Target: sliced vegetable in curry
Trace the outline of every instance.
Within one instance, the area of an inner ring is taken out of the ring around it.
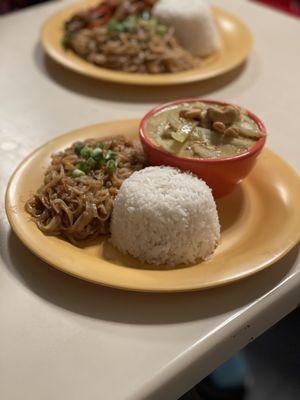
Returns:
[[[255,121],[250,117],[246,111],[238,107],[215,104],[211,104],[200,102],[193,102],[172,106],[159,112],[149,119],[147,126],[148,135],[157,146],[176,155],[184,157],[201,158],[223,158],[232,157],[243,153],[250,149],[263,135]]]

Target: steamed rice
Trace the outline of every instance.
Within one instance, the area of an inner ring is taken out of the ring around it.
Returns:
[[[111,241],[122,253],[127,253],[145,262],[158,265],[163,264],[172,266],[192,263],[199,259],[208,259],[214,251],[220,238],[220,227],[215,203],[209,187],[201,180],[191,174],[183,173],[176,169],[169,167],[148,167],[131,175],[123,184],[116,198],[111,223]]]
[[[153,6],[153,14],[160,22],[174,27],[176,36],[182,46],[192,54],[199,57],[206,56],[214,52],[220,48],[220,40],[215,21],[209,5],[205,0],[190,0],[186,1],[178,0],[160,0]]]

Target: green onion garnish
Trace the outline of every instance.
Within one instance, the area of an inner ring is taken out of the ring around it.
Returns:
[[[90,169],[94,169],[96,167],[97,163],[95,159],[91,157],[89,159],[88,157],[87,164],[88,165]]]
[[[168,27],[164,25],[160,24],[158,24],[156,28],[156,34],[160,36],[164,36],[167,32],[168,31]]]
[[[108,30],[112,32],[122,32],[126,29],[125,28],[123,24],[123,23],[117,21],[111,20],[107,25]]]
[[[71,175],[70,176],[74,178],[77,178],[85,175],[85,174],[82,170],[78,169],[74,169],[71,173]]]
[[[75,146],[74,150],[76,154],[83,158],[85,160],[80,161],[76,167],[75,172],[69,175],[73,177],[81,176],[88,173],[92,170],[99,168],[105,164],[109,172],[113,172],[116,168],[116,163],[117,153],[111,150],[103,150],[104,143],[98,142],[91,147],[85,145],[81,142],[78,142]]]
[[[103,150],[100,148],[96,148],[92,150],[91,157],[98,163],[102,163],[104,160]]]
[[[96,142],[93,146],[94,148],[98,148],[103,149],[104,147],[104,143],[102,142]]]
[[[75,145],[74,150],[74,151],[79,157],[80,155],[81,150],[85,147],[84,143],[80,142],[79,142]]]
[[[72,34],[69,32],[65,32],[64,36],[62,40],[62,43],[63,47],[68,48],[66,47],[70,46],[72,39]]]
[[[115,172],[116,167],[116,163],[115,160],[111,159],[107,161],[106,165],[109,172],[112,173],[114,170]]]
[[[84,173],[88,173],[91,169],[91,168],[88,164],[87,162],[83,161],[82,161],[75,167],[78,169],[84,172]]]
[[[81,149],[80,154],[83,158],[87,159],[92,156],[91,155],[92,151],[94,150],[89,147],[85,146]]]
[[[136,28],[137,20],[134,16],[129,16],[129,17],[125,19],[122,23],[124,28],[124,30],[131,32]]]
[[[111,160],[109,159],[115,160],[117,156],[117,153],[114,152],[110,150],[108,150],[105,156],[105,160]]]

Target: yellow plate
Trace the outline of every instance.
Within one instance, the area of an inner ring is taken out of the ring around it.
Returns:
[[[249,30],[242,21],[233,15],[219,8],[213,8],[221,38],[222,45],[220,50],[204,60],[200,68],[178,73],[151,75],[120,72],[98,67],[85,61],[70,50],[66,51],[61,44],[63,36],[63,28],[64,22],[72,16],[77,11],[90,7],[91,5],[99,3],[99,0],[88,0],[83,3],[79,3],[69,6],[48,19],[45,24],[42,30],[41,39],[42,44],[46,52],[55,60],[66,67],[81,74],[96,78],[120,83],[142,85],[166,85],[184,83],[203,80],[217,76],[226,72],[236,67],[244,61],[250,52],[252,45],[252,36]]]
[[[24,209],[25,202],[36,190],[42,182],[45,169],[50,163],[50,154],[63,149],[75,141],[95,137],[99,138],[109,135],[123,134],[129,138],[137,138],[138,120],[129,120],[104,123],[80,129],[61,136],[39,148],[23,161],[10,180],[6,196],[6,211],[13,230],[24,244],[40,258],[57,268],[77,277],[97,283],[119,288],[138,291],[166,292],[195,290],[227,284],[255,273],[270,265],[287,253],[299,241],[300,211],[300,185],[298,175],[280,157],[268,150],[264,150],[255,168],[248,178],[230,195],[218,201],[218,208],[222,229],[221,242],[211,260],[186,267],[157,270],[129,256],[124,256],[112,247],[105,237],[83,248],[79,248],[62,239],[44,235],[36,226]]]

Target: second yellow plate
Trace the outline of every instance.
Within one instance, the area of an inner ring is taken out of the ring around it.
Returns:
[[[252,47],[252,37],[251,33],[245,24],[238,18],[222,9],[213,7],[213,11],[221,37],[221,49],[203,61],[201,67],[183,72],[153,75],[121,72],[101,68],[89,63],[70,50],[66,51],[62,46],[63,30],[64,22],[68,19],[75,13],[99,3],[99,0],[88,0],[86,1],[72,5],[64,9],[48,19],[44,25],[41,36],[41,42],[46,52],[56,61],[69,69],[87,76],[104,80],[127,84],[144,85],[164,85],[179,84],[203,80],[217,76],[226,72],[236,67],[246,59]]]
[[[247,277],[269,266],[284,255],[298,242],[300,234],[300,188],[299,177],[282,159],[267,149],[262,154],[252,173],[236,189],[232,194],[218,201],[217,205],[222,229],[221,242],[211,260],[175,269],[156,269],[129,256],[125,256],[111,246],[106,237],[100,238],[90,245],[80,248],[58,237],[47,236],[42,233],[24,210],[25,202],[37,189],[42,184],[44,172],[50,162],[50,155],[65,148],[75,141],[90,138],[99,138],[122,134],[130,138],[138,138],[138,120],[118,121],[96,125],[77,130],[57,138],[38,149],[22,162],[10,180],[6,197],[6,209],[10,224],[21,241],[34,253],[46,262],[63,271],[82,279],[109,286],[130,290],[156,292],[171,292],[196,290],[223,285]]]

